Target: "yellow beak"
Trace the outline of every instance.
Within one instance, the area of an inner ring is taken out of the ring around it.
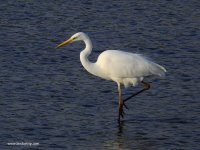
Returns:
[[[72,42],[74,40],[71,38],[61,43],[54,48],[59,48],[64,46]]]

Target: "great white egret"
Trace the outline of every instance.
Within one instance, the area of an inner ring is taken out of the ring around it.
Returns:
[[[88,56],[91,54],[92,50],[92,44],[90,39],[86,34],[82,32],[78,32],[72,36],[67,40],[55,47],[58,48],[62,47],[67,44],[70,43],[77,41],[83,41],[85,44],[85,49],[81,51],[80,56],[80,60],[84,68],[90,73],[96,76],[103,78],[107,80],[111,80],[116,82],[118,86],[119,105],[118,108],[119,109],[118,120],[120,123],[120,118],[124,116],[123,106],[127,107],[124,103],[132,97],[150,88],[150,84],[144,81],[143,82],[144,77],[152,76],[153,75],[160,76],[164,76],[166,71],[167,70],[163,67],[151,61],[142,55],[133,53],[116,50],[107,50],[101,53],[95,63],[93,63],[88,60]],[[122,98],[121,93],[121,89],[120,85],[123,84],[126,88],[130,85],[136,86],[139,82],[143,83],[144,87],[145,88],[124,100]]]

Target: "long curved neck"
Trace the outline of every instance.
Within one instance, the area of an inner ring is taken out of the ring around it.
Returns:
[[[80,60],[84,68],[89,72],[95,75],[97,75],[96,72],[97,74],[97,69],[96,71],[97,67],[96,68],[95,63],[91,63],[88,59],[88,56],[91,54],[92,50],[92,43],[90,39],[89,38],[88,36],[87,38],[83,40],[85,44],[85,48],[82,52],[81,50],[80,56]]]

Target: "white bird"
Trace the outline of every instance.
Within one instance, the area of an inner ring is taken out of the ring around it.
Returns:
[[[88,56],[91,54],[92,50],[92,44],[90,39],[86,34],[82,32],[78,32],[72,36],[67,40],[55,47],[58,48],[62,47],[67,44],[70,43],[77,41],[83,41],[85,44],[85,49],[81,51],[80,56],[80,60],[83,66],[89,73],[107,80],[111,80],[117,83],[118,87],[119,105],[118,110],[119,108],[118,120],[120,123],[120,118],[124,116],[123,105],[127,108],[125,104],[125,102],[131,98],[132,97],[150,88],[150,84],[146,82],[143,81],[144,78],[150,76],[154,75],[157,76],[164,76],[166,71],[167,70],[163,67],[151,61],[142,55],[118,50],[107,50],[101,53],[95,63],[93,63],[88,60]],[[123,84],[126,88],[130,85],[136,86],[139,83],[143,83],[145,88],[124,100],[122,98],[121,93],[121,89],[120,85]]]

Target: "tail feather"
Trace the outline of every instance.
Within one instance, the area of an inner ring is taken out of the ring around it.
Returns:
[[[162,66],[155,63],[154,62],[151,68],[152,72],[152,74],[157,75],[161,77],[164,77],[166,72],[167,72],[165,68]]]

